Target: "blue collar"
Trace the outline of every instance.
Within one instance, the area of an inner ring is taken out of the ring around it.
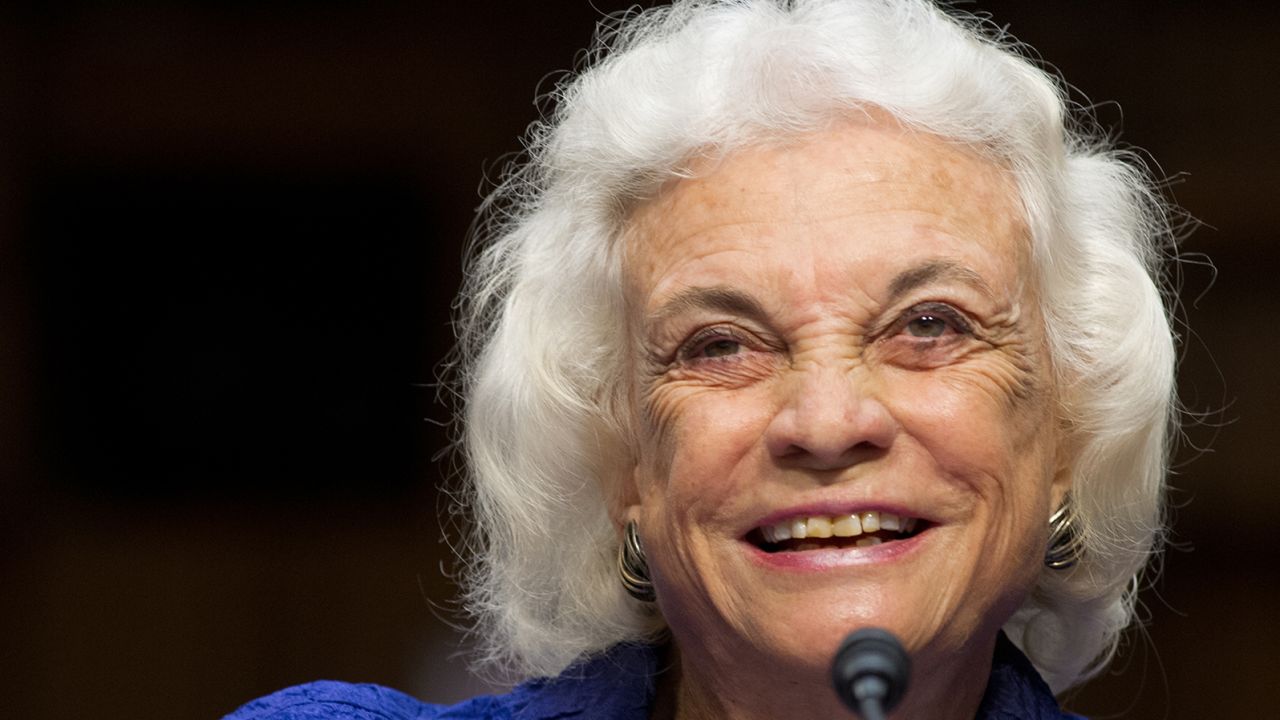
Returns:
[[[654,697],[660,652],[654,645],[620,644],[601,655],[574,666],[556,678],[535,680],[521,685],[504,699],[514,720],[566,720],[574,717],[617,720],[647,720]],[[1061,720],[1079,717],[1060,710],[1050,690],[1024,655],[1001,633],[997,640],[990,678],[975,720]]]
[[[1084,720],[1078,716],[1063,712],[1059,707],[1051,691],[1029,660],[1002,632],[998,635],[988,684],[974,720],[1061,720],[1065,719]]]
[[[618,720],[646,720],[655,694],[655,680],[658,674],[659,648],[649,645],[624,643],[615,646],[606,653],[573,666],[554,678],[533,680],[518,687],[508,696],[511,702],[512,718],[523,720],[547,720],[576,717]]]

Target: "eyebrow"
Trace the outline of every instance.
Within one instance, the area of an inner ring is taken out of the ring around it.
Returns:
[[[931,260],[903,271],[896,275],[889,285],[889,302],[893,302],[911,291],[928,284],[942,280],[954,280],[970,286],[988,296],[994,296],[992,289],[977,272],[954,261],[948,260]]]
[[[679,292],[656,309],[649,319],[649,326],[659,325],[678,315],[694,310],[710,310],[759,319],[765,317],[765,311],[756,299],[746,293],[728,286],[719,285],[713,286],[688,288]]]
[[[663,324],[672,318],[693,310],[709,310],[758,319],[767,315],[763,307],[753,296],[729,286],[717,285],[688,288],[677,293],[661,305],[649,316],[647,324],[651,327]],[[976,271],[951,260],[930,260],[898,273],[889,284],[889,303],[896,301],[909,292],[930,283],[942,280],[954,280],[970,286],[988,296],[995,295],[991,288]]]

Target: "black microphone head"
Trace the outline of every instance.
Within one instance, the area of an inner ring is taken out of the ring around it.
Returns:
[[[832,665],[832,678],[836,691],[846,705],[860,715],[865,715],[862,704],[871,696],[876,696],[884,713],[890,712],[902,698],[906,691],[910,676],[910,658],[899,640],[891,633],[881,628],[867,627],[851,633],[844,641],[834,657]]]

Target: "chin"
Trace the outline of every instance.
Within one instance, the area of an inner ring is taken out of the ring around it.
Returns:
[[[945,550],[955,545],[948,536],[960,528],[934,526],[902,539],[869,546],[823,547],[791,552],[773,552],[750,544],[742,550],[744,575],[732,584],[752,589],[742,600],[751,604],[751,617],[735,631],[758,651],[782,661],[807,667],[826,667],[843,638],[857,629],[871,626],[885,628],[899,637],[910,652],[954,654],[996,632],[1025,596],[1025,589],[990,582],[980,576],[981,558],[966,563]],[[990,592],[995,587],[1006,587],[1007,592]]]

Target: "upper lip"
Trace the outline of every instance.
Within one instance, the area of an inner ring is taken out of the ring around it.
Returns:
[[[904,503],[891,501],[861,500],[859,501],[827,501],[801,504],[770,512],[759,519],[750,527],[744,530],[744,535],[758,529],[788,521],[810,517],[837,516],[874,511],[891,513],[903,518],[916,518],[927,523],[935,522],[927,514]]]

